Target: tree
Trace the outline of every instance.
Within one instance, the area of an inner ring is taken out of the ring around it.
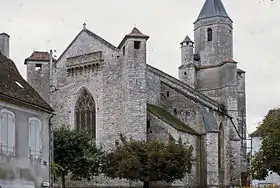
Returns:
[[[77,132],[74,130],[72,130],[68,127],[55,128],[54,135],[54,161],[53,168],[56,172],[55,175],[61,178],[62,184],[62,188],[65,188],[65,176],[70,175],[71,179],[75,179],[79,180],[84,178],[89,179],[93,176],[99,174],[101,170],[101,161],[103,157],[103,153],[101,149],[97,148],[94,144],[92,144],[91,140],[86,133],[81,132]]]
[[[267,176],[269,171],[276,172],[279,176],[280,174],[280,109],[276,109],[274,110],[270,110],[259,127],[257,131],[257,133],[261,138],[262,142],[260,148],[260,150],[256,153],[252,159],[251,172],[252,175],[254,179],[264,180],[266,176]]]
[[[159,181],[172,182],[176,180],[179,180],[185,177],[186,173],[190,173],[193,161],[192,154],[193,149],[192,146],[188,146],[183,144],[180,138],[177,144],[173,139],[170,138],[168,144],[156,141],[147,141],[149,142],[132,140],[127,141],[125,137],[120,136],[121,143],[116,142],[116,146],[115,149],[108,153],[104,165],[104,172],[108,177],[115,178],[123,178],[128,179],[134,181],[140,181],[144,182],[143,188],[149,187],[149,182],[154,181]]]

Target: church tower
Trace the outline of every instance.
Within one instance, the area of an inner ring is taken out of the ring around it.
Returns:
[[[200,59],[201,66],[208,65],[215,65],[221,62],[221,61],[230,60],[233,58],[233,48],[232,21],[229,17],[221,1],[222,0],[206,0],[204,5],[197,19],[194,23],[194,35],[195,49],[195,53],[199,55]]]

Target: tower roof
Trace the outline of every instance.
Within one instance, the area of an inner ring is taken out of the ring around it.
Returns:
[[[135,27],[134,27],[130,33],[126,35],[125,36],[119,45],[118,48],[120,48],[123,44],[127,38],[132,38],[130,37],[135,38],[143,38],[147,40],[148,40],[149,36],[142,33]]]
[[[218,16],[223,17],[229,17],[223,4],[221,0],[206,0],[202,9],[197,19],[198,20],[206,18],[214,17]]]
[[[35,51],[31,54],[31,56],[27,58],[26,57],[24,64],[28,63],[26,62],[29,61],[36,61],[49,62],[50,60],[50,56],[49,52]],[[53,62],[57,61],[55,60],[57,59],[53,58]]]
[[[147,35],[145,35],[139,31],[139,28],[138,30],[135,26],[132,31],[127,35],[125,36],[130,37],[136,37],[149,38]]]
[[[180,44],[181,44],[185,42],[188,42],[195,43],[190,39],[191,38],[187,35],[184,39]]]

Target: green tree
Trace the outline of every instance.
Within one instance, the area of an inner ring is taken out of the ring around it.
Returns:
[[[156,141],[148,141],[150,142],[131,140],[133,139],[128,140],[122,136],[120,137],[121,143],[117,142],[114,150],[107,154],[106,160],[104,164],[104,173],[108,176],[114,178],[125,178],[134,181],[140,181],[144,182],[143,188],[149,187],[149,182],[154,181],[159,181],[172,182],[176,180],[179,180],[185,177],[186,173],[190,173],[193,161],[192,153],[193,149],[192,146],[188,146],[183,144],[180,138],[177,144],[173,139],[170,138],[168,144]]]
[[[266,176],[267,176],[269,171],[276,172],[279,176],[280,174],[280,109],[276,109],[274,110],[270,110],[259,127],[256,133],[261,137],[262,142],[260,148],[260,150],[253,156],[252,160],[251,169],[251,173],[254,179],[264,180]]]
[[[53,172],[55,169],[55,176],[61,178],[62,188],[65,188],[65,177],[69,176],[73,179],[79,180],[84,178],[91,179],[95,175],[99,174],[101,170],[101,161],[103,157],[103,153],[101,149],[97,148],[94,144],[92,144],[91,140],[86,133],[81,132],[77,132],[67,127],[63,126],[54,130],[54,163],[52,166]]]

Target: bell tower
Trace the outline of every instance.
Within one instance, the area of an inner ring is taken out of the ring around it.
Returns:
[[[233,48],[232,21],[228,15],[225,9],[221,0],[206,0],[204,5],[197,19],[194,23],[194,31],[195,53],[200,56],[200,62],[202,66],[207,65],[215,65],[223,61],[229,60],[233,60]]]

